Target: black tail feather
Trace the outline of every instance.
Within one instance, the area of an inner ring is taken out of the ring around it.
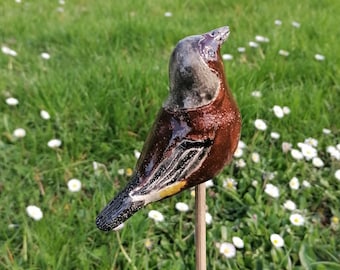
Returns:
[[[126,190],[124,190],[107,205],[96,218],[96,224],[99,229],[105,231],[109,231],[120,225],[140,209],[144,206],[144,201],[133,201]]]

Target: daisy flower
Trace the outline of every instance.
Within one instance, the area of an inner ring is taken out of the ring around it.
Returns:
[[[152,250],[151,249],[153,246],[153,242],[148,238],[147,238],[144,243],[144,245],[148,250]]]
[[[270,196],[274,198],[278,198],[280,194],[279,189],[279,188],[274,185],[269,183],[270,184],[266,184],[264,192],[266,193]]]
[[[283,118],[284,114],[284,113],[281,107],[277,105],[274,105],[273,110],[272,108],[274,115],[278,118]]]
[[[317,147],[318,145],[318,140],[314,139],[316,138],[308,137],[310,138],[306,138],[304,142],[304,143],[313,147]]]
[[[140,159],[139,158],[141,154],[138,150],[134,150],[134,155],[136,159]]]
[[[259,45],[257,42],[251,41],[248,43],[249,46],[253,48],[257,48]]]
[[[284,114],[286,115],[290,114],[291,111],[289,107],[285,106],[283,106],[282,109]]]
[[[164,13],[165,18],[166,17],[172,17],[173,13],[172,15],[172,12],[168,12],[170,11]]]
[[[11,97],[10,97],[6,99],[6,103],[10,106],[15,106],[19,104],[19,103],[18,99]]]
[[[292,225],[296,226],[300,226],[304,225],[304,220],[303,216],[300,216],[302,215],[295,213],[297,214],[293,214],[289,216],[291,217],[289,219],[292,224]]]
[[[245,161],[241,158],[242,159],[239,159],[235,161],[235,165],[239,168],[244,168],[246,165]]]
[[[334,175],[336,179],[340,181],[340,169],[339,169],[335,171]]]
[[[320,159],[322,158],[316,157],[315,156],[312,160],[312,162],[313,166],[317,168],[321,168],[324,167],[324,162]]]
[[[230,54],[223,54],[222,57],[222,59],[228,61],[233,59],[233,56]]]
[[[26,207],[26,211],[29,217],[30,217],[37,221],[43,218],[43,213],[40,208],[34,205],[30,205]]]
[[[227,258],[231,258],[235,257],[236,253],[236,249],[234,245],[230,243],[226,242],[222,243],[221,242],[219,249],[220,253],[226,257]]]
[[[125,171],[123,168],[121,168],[117,170],[118,175],[124,175]]]
[[[299,150],[295,149],[291,149],[291,156],[296,160],[302,160],[304,156]]]
[[[325,60],[325,56],[320,54],[315,54],[314,58],[316,59],[314,60],[320,61],[324,61]]]
[[[323,134],[327,135],[331,134],[331,130],[326,128],[323,128],[322,130]]]
[[[279,139],[280,138],[280,134],[277,132],[271,132],[270,135],[272,139]]]
[[[214,183],[212,179],[211,179],[205,182],[206,189],[207,188],[214,186]]]
[[[235,151],[233,155],[235,158],[239,158],[242,157],[243,153],[243,152],[242,148],[238,147],[237,148]]]
[[[210,225],[212,222],[212,215],[210,213],[206,212],[205,214],[205,218],[206,224]]]
[[[278,234],[271,234],[270,239],[270,240],[272,243],[276,248],[280,248],[284,246],[284,241],[282,237]]]
[[[234,189],[235,191],[237,184],[237,182],[232,178],[227,178],[227,179],[223,181],[223,187],[230,189]]]
[[[126,224],[122,223],[121,224],[117,226],[114,228],[113,227],[113,231],[118,231],[122,229],[122,227],[123,229],[125,225]]]
[[[70,179],[67,184],[68,188],[70,192],[79,192],[81,189],[82,185],[80,180],[76,179]]]
[[[50,54],[46,52],[42,52],[44,53],[41,53],[40,57],[41,55],[41,59],[42,58],[46,60],[49,60],[50,58]]]
[[[244,53],[246,50],[246,48],[244,47],[238,47],[237,49],[239,53]]]
[[[287,199],[283,205],[285,209],[292,211],[296,210],[296,205],[293,201],[289,200],[288,201]]]
[[[132,177],[133,172],[134,171],[130,168],[126,168],[125,172],[126,176],[130,177],[131,175]]]
[[[40,117],[45,120],[49,120],[50,119],[50,115],[47,111],[43,110],[41,110],[40,113]]]
[[[164,216],[159,211],[155,210],[151,210],[150,212],[149,210],[148,217],[152,219],[156,222],[160,222],[164,221]]]
[[[266,124],[264,121],[265,120],[260,119],[256,119],[254,122],[254,124],[256,128],[257,129],[263,131],[267,129],[267,125]]]
[[[48,147],[52,148],[56,148],[60,147],[62,143],[61,140],[57,139],[52,139],[47,143]]]
[[[253,152],[251,155],[251,158],[254,163],[259,163],[260,161],[260,156],[257,152]]]
[[[188,204],[181,202],[177,202],[175,206],[176,209],[181,212],[186,212],[190,209],[189,208]]]
[[[281,146],[283,152],[286,153],[289,151],[291,151],[292,147],[292,144],[288,142],[283,142]]]
[[[247,147],[245,143],[241,140],[239,140],[237,148],[243,149]]]
[[[292,190],[298,190],[300,186],[299,181],[297,177],[294,177],[290,180],[289,185]]]
[[[296,28],[300,28],[300,26],[301,26],[299,22],[293,21],[292,24],[292,26]]]
[[[260,91],[256,90],[255,90],[253,91],[252,91],[251,95],[254,97],[259,98],[263,95],[262,94]]]
[[[17,56],[17,52],[13,50],[6,46],[2,46],[1,49],[3,53],[7,55],[14,56],[14,57]]]
[[[264,43],[268,43],[270,41],[269,38],[259,35],[256,35],[255,40],[258,42]]]
[[[279,55],[287,57],[288,55],[289,57],[289,52],[285,50],[281,49],[280,49],[278,53],[279,53]]]
[[[282,21],[277,19],[277,20],[274,21],[274,24],[278,26],[282,25]]]
[[[245,248],[244,247],[244,242],[240,237],[234,236],[233,238],[232,236],[232,241],[234,246],[239,249]]]
[[[304,156],[306,160],[310,160],[317,156],[317,150],[312,146],[308,144],[304,143],[298,143],[298,147],[300,147],[302,155]]]
[[[14,137],[18,138],[22,138],[26,136],[26,133],[25,129],[21,128],[18,128],[14,130],[13,135]]]
[[[302,186],[306,188],[310,188],[311,186],[310,182],[306,181],[308,180],[303,180],[302,185]]]

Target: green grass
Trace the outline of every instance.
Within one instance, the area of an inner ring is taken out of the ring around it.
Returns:
[[[242,139],[247,145],[243,158],[248,166],[241,169],[235,167],[236,158],[214,181],[215,185],[208,189],[208,210],[214,221],[207,227],[208,269],[340,269],[340,234],[333,217],[339,218],[340,186],[334,175],[340,164],[326,152],[326,146],[340,144],[340,65],[339,24],[340,2],[331,0],[275,1],[214,1],[120,1],[86,0],[66,1],[63,12],[58,12],[58,1],[16,1],[5,0],[0,2],[0,43],[18,52],[16,57],[0,54],[0,269],[194,269],[195,261],[194,234],[194,199],[188,191],[162,202],[151,204],[131,218],[120,232],[103,233],[95,227],[95,217],[105,204],[128,180],[128,176],[118,174],[119,169],[133,168],[136,162],[133,151],[140,150],[155,116],[167,94],[168,82],[168,59],[175,44],[185,36],[201,33],[226,24],[231,27],[231,34],[221,53],[231,53],[235,59],[224,63],[228,79],[241,111],[243,120]],[[318,153],[326,165],[320,169],[314,168],[310,161],[295,161],[289,154],[282,154],[281,143],[285,141],[292,143],[294,147],[309,136],[318,139]],[[246,243],[244,249],[238,250],[235,258],[227,259],[218,250],[216,243],[231,242],[232,236],[240,236]],[[288,211],[281,206],[288,199],[294,200],[306,223],[299,228],[290,224]],[[31,204],[38,205],[45,215],[39,222],[26,215],[25,207]],[[293,176],[311,182],[311,188],[290,189],[288,183]],[[292,113],[280,120],[270,110],[276,104],[289,107]],[[269,181],[280,188],[280,198],[274,199],[264,193],[264,186]],[[67,181],[72,178],[80,179],[83,186],[79,193],[71,193],[67,188]],[[165,222],[157,223],[147,218],[147,212],[155,208],[165,215]],[[274,248],[269,239],[272,233],[279,233],[286,243],[282,249]],[[267,36],[270,40],[254,50],[247,45],[257,35]],[[256,118],[264,118],[269,128],[262,132],[255,130],[253,123]],[[223,180],[231,176],[238,182],[236,191],[223,188]],[[187,202],[191,210],[186,213],[176,212],[174,204],[179,201]],[[47,142],[53,138],[62,139],[62,146],[58,149],[47,148]],[[27,136],[17,140],[12,134],[19,127],[26,129]],[[17,98],[20,103],[14,107],[8,106],[4,100],[10,96]],[[261,162],[255,165],[249,156],[253,151],[261,155]],[[42,108],[51,114],[51,120],[43,120],[38,114]],[[256,99],[250,95],[254,89],[262,91],[262,98]],[[93,160],[104,164],[99,171],[93,172]],[[270,139],[270,131],[278,131],[281,135],[279,140]],[[39,56],[43,51],[51,54],[51,60],[45,60]],[[276,172],[274,179],[269,180],[262,176],[270,172]],[[315,61],[315,53],[325,55],[325,61]],[[277,54],[280,49],[290,51],[287,58]],[[292,28],[291,21],[301,22],[301,28]],[[237,47],[246,47],[246,54],[238,54]],[[329,128],[332,132],[329,136],[322,133],[322,128]],[[274,26],[274,19],[282,19],[282,26]],[[147,239],[153,243],[148,250],[144,244]],[[173,17],[164,17],[165,11],[172,11]],[[258,186],[252,186],[253,180],[258,180]]]

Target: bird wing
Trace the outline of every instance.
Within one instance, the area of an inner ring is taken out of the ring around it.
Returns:
[[[161,162],[156,166],[150,175],[143,182],[136,172],[128,185],[101,211],[96,220],[97,227],[102,230],[108,231],[113,229],[122,223],[144,206],[149,203],[155,201],[174,195],[184,189],[187,183],[186,179],[199,169],[209,154],[213,141],[212,139],[194,140],[188,139],[184,139],[169,149],[170,154],[163,158]]]
[[[175,146],[168,146],[171,148],[170,155],[163,158],[148,177],[147,181],[144,181],[130,192],[129,195],[133,201],[143,201],[147,204],[151,202],[165,198],[175,194],[182,190],[186,183],[186,179],[199,168],[207,157],[213,143],[211,139],[208,138],[203,140],[196,140],[184,139]]]

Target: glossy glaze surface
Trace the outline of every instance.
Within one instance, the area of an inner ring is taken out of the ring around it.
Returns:
[[[216,176],[231,159],[239,141],[241,126],[241,117],[226,80],[222,60],[220,54],[220,47],[229,35],[229,27],[222,27],[201,35],[191,36],[180,41],[171,55],[169,67],[170,88],[169,96],[160,110],[146,141],[132,177],[128,184],[103,210],[98,216],[96,222],[99,229],[107,231],[112,229],[119,225],[148,203],[154,202],[176,194],[183,190],[208,180]]]

